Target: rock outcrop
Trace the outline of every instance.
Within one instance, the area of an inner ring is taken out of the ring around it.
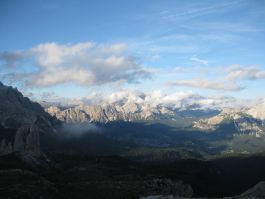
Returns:
[[[56,132],[53,126],[57,121],[57,120],[53,118],[37,103],[32,102],[27,98],[22,95],[17,89],[4,85],[0,82],[0,102],[1,100],[0,109],[0,155],[6,155],[11,153],[15,153],[22,159],[31,164],[33,162],[37,162],[37,159],[44,155],[41,151],[40,141],[41,135],[52,134]]]
[[[146,190],[147,190],[151,193],[159,193],[164,195],[171,194],[175,196],[182,197],[192,197],[193,195],[193,191],[191,186],[187,184],[185,184],[181,181],[173,181],[170,179],[154,179],[150,181],[146,181],[145,184]]]
[[[40,131],[38,127],[34,122],[31,126],[26,126],[20,127],[17,131],[14,143],[14,152],[23,153],[30,153],[37,157],[39,157],[41,153],[40,150]]]
[[[0,145],[0,155],[4,155],[9,154],[13,152],[13,147],[11,142],[7,142],[6,139],[2,139]]]
[[[253,187],[241,194],[240,196],[236,197],[235,198],[235,199],[252,198],[256,198],[261,199],[265,198],[265,182],[263,181],[261,182],[260,182]]]
[[[55,117],[61,121],[63,121],[67,123],[81,123],[85,122],[90,121],[90,117],[83,111],[79,109],[75,108],[70,108],[62,111],[57,107],[52,106],[52,107],[47,108],[46,110],[50,115]]]
[[[230,111],[232,110],[228,111],[224,111],[217,115],[209,118],[203,119],[198,120],[193,123],[193,127],[201,130],[210,132],[215,130],[220,127],[221,124],[225,122],[229,122],[233,124],[235,129],[234,135],[252,135],[256,137],[264,136],[265,134],[265,130],[263,125],[262,120],[255,118],[248,114],[236,111]]]
[[[48,159],[43,152],[42,149],[40,142],[41,140],[41,136],[50,133],[54,132],[54,130],[46,120],[38,116],[35,120],[31,125],[24,125],[17,129],[13,142],[11,141],[7,142],[6,139],[2,139],[0,147],[0,155],[5,155],[13,153],[20,159],[29,166],[35,169],[38,168],[47,168],[49,167],[48,163],[49,161]]]
[[[43,117],[47,119],[51,119],[50,115],[46,113],[42,107],[37,103],[33,102],[29,99],[28,98],[23,96],[21,92],[20,92],[15,88],[8,86],[3,85],[0,81],[0,103],[1,101],[0,108],[0,121],[3,127],[12,128],[17,128],[22,125],[27,124],[31,124],[35,119],[38,115]]]
[[[237,196],[231,197],[219,198],[215,198],[218,199],[264,199],[265,197],[265,182],[259,182],[259,183],[245,192]],[[149,196],[142,197],[139,199],[208,199],[203,197],[198,198],[189,196],[181,196],[181,197],[177,195],[151,195]],[[180,187],[176,188],[179,189],[179,188]]]

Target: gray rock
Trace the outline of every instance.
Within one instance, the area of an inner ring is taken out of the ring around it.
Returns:
[[[28,127],[25,126],[18,129],[18,131],[17,131],[14,143],[14,152],[25,153],[25,152],[29,152],[37,155],[38,157],[40,154],[40,148],[39,133],[39,129],[33,124],[32,126]]]
[[[159,179],[154,179],[150,181],[146,181],[145,184],[145,189],[154,194],[168,195],[172,195],[176,197],[192,197],[193,195],[193,191],[191,186],[187,184],[185,184],[181,181],[174,181],[170,179],[164,179],[157,178]]]
[[[216,198],[217,199],[264,199],[265,197],[265,182],[259,182],[258,184],[241,194],[237,196],[232,197]],[[140,199],[208,199],[206,198],[201,198],[203,197],[197,198],[193,198],[192,196],[184,195],[179,195],[175,196],[167,194],[164,194],[160,195],[152,195],[148,196],[140,197]],[[177,187],[180,188],[182,187]]]
[[[12,143],[10,142],[8,142],[4,139],[3,138],[0,144],[0,155],[4,155],[12,153],[13,151]]]
[[[234,198],[252,198],[250,197],[255,198],[253,197],[260,198],[265,198],[265,182],[263,181],[264,182],[260,182],[253,187],[248,190],[240,195],[240,196]]]
[[[28,124],[29,125],[33,122],[38,115],[48,120],[52,120],[51,116],[45,112],[43,108],[37,103],[33,102],[29,99],[28,98],[23,96],[21,92],[20,92],[15,88],[8,86],[6,86],[1,83],[0,86],[0,122],[4,128],[17,128],[22,125]]]

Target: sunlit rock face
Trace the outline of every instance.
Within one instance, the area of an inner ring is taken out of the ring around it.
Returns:
[[[247,113],[254,117],[254,118],[258,118],[258,119],[262,120],[262,124],[265,128],[265,98],[261,99],[260,99],[253,105],[247,108],[245,108],[246,113]]]
[[[247,113],[246,110],[232,109],[224,109],[218,114],[207,118],[206,115],[212,112],[219,113],[214,109],[202,110],[196,106],[195,110],[193,105],[192,107],[181,108],[173,106],[167,106],[162,104],[154,105],[147,103],[137,103],[129,101],[114,103],[103,103],[99,105],[83,105],[67,108],[63,108],[52,106],[45,109],[47,112],[61,121],[69,123],[99,122],[105,123],[113,121],[128,121],[151,120],[163,120],[163,119],[175,121],[184,113],[190,113],[192,118],[192,111],[200,111],[202,116],[193,116],[198,118],[196,120],[193,124],[192,127],[201,131],[212,132],[218,129],[222,123],[227,122],[233,123],[235,129],[234,135],[252,135],[258,137],[265,135],[264,128],[265,128],[263,120],[255,117]]]
[[[135,92],[126,92],[122,92],[114,93],[109,96],[103,96],[98,99],[91,99],[78,102],[77,101],[67,100],[63,103],[54,102],[49,104],[45,102],[40,102],[47,112],[55,116],[62,121],[67,121],[67,118],[75,116],[71,111],[66,111],[67,109],[74,108],[85,112],[88,116],[86,119],[93,122],[106,122],[122,120],[123,121],[149,120],[170,119],[174,119],[178,114],[193,111],[199,111],[207,113],[217,109],[222,106],[225,100],[216,99],[215,102],[207,100],[199,96],[191,94],[176,93],[171,95],[165,95],[160,92],[147,93]],[[73,116],[65,116],[69,114]]]
[[[62,121],[64,121],[68,123],[81,123],[86,122],[90,120],[89,116],[83,111],[77,108],[70,108],[62,111],[57,107],[53,106],[46,109],[46,111],[52,116],[53,116]]]
[[[175,114],[175,109],[173,108],[162,106],[156,106],[154,107],[149,104],[140,104],[129,102],[128,103],[118,104],[106,104],[106,103],[98,105],[90,105],[73,107],[64,109],[59,107],[52,106],[45,109],[48,113],[60,120],[68,123],[85,122],[101,122],[106,123],[106,122],[122,120],[123,121],[149,120],[166,118],[170,119],[174,118]]]
[[[211,131],[215,130],[220,123],[225,119],[225,115],[221,114],[207,119],[202,119],[198,121],[194,122],[194,123],[193,127],[196,128],[204,130]]]
[[[243,135],[247,134],[248,135],[252,135],[258,137],[263,136],[265,135],[265,131],[262,120],[252,117],[251,115],[233,110],[229,110],[228,112],[227,110],[215,116],[206,119],[202,119],[194,122],[193,126],[194,128],[210,132],[215,130],[224,122],[229,122],[233,123],[235,128],[235,132],[234,135]]]

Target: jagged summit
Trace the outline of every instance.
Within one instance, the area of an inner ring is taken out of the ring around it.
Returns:
[[[35,120],[38,115],[49,120],[50,118],[49,114],[47,114],[39,104],[31,101],[29,98],[23,96],[22,93],[17,90],[17,89],[10,86],[5,86],[2,82],[0,85],[0,102],[1,100],[0,109],[0,119],[2,126],[7,126],[5,127],[12,126],[17,126],[26,124],[30,124]]]
[[[246,113],[235,110],[224,110],[219,114],[215,116],[208,118],[199,120],[194,122],[193,127],[204,131],[210,131],[208,132],[214,131],[220,127],[225,122],[233,124],[235,131],[234,130],[234,135],[253,135],[257,137],[264,136],[265,134],[265,129],[263,125],[263,121],[252,116]]]

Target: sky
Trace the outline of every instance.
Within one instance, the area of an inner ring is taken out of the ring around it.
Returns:
[[[60,97],[69,98],[83,98],[99,94],[104,95],[126,90],[135,90],[148,93],[156,91],[167,93],[194,93],[206,96],[229,96],[241,99],[248,99],[265,97],[264,89],[265,81],[265,0],[225,0],[215,1],[209,0],[193,1],[169,0],[165,1],[151,0],[136,0],[132,1],[118,0],[107,1],[77,0],[68,1],[58,0],[0,0],[0,79],[3,83],[17,87],[26,95],[33,98],[55,99]]]

